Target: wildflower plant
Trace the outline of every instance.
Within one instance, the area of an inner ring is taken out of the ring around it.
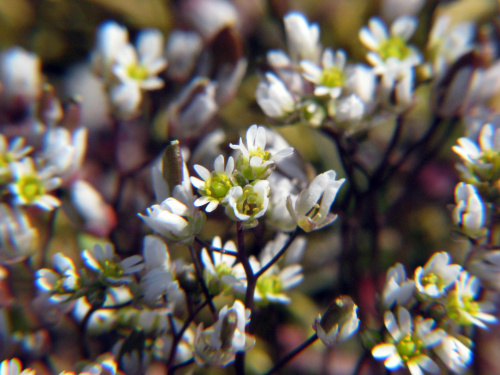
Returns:
[[[29,38],[37,53],[13,46],[0,52],[0,346],[0,374],[57,373],[61,374],[228,373],[321,373],[340,364],[353,367],[355,373],[471,373],[486,368],[499,373],[500,365],[485,357],[490,345],[479,331],[493,330],[498,320],[497,297],[500,290],[499,211],[500,161],[498,37],[490,31],[494,16],[486,7],[471,13],[467,1],[455,5],[471,17],[464,21],[447,7],[418,0],[404,5],[388,0],[370,5],[355,23],[329,17],[329,7],[308,6],[315,18],[271,1],[265,10],[254,2],[188,0],[135,8],[126,0],[110,7],[104,0],[84,30],[67,21],[68,36],[38,13],[44,33]],[[65,66],[79,59],[91,39],[90,31],[96,38],[84,68]],[[12,36],[17,22],[6,22],[5,47]],[[122,24],[111,19],[96,25],[95,20],[118,14]],[[8,12],[37,9],[24,3]],[[72,20],[74,15],[58,14],[54,19]],[[52,48],[39,50],[46,37]],[[339,347],[350,355],[336,355]],[[305,360],[291,362],[299,353]],[[83,18],[88,5],[80,4]],[[282,21],[270,15],[284,14]]]

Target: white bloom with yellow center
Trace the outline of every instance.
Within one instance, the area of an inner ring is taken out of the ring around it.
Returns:
[[[342,50],[337,50],[335,53],[332,49],[328,48],[323,53],[321,67],[310,61],[306,60],[301,61],[300,65],[304,78],[315,84],[314,95],[319,96],[324,96],[328,95],[334,99],[339,97],[346,82],[346,76],[344,70],[347,58],[345,52]]]
[[[254,184],[249,184],[244,187],[238,186],[231,188],[224,199],[223,203],[226,203],[226,214],[234,220],[239,221],[245,221],[248,226],[252,226],[256,225],[256,220],[264,215],[269,205],[269,195],[270,193],[269,182],[265,180],[259,180]]]
[[[449,287],[451,287],[458,277],[462,269],[461,265],[455,264],[450,264],[450,257],[448,253],[444,252],[440,252],[434,254],[427,262],[424,267],[418,267],[415,271],[415,284],[418,291],[422,294],[433,298],[437,298],[443,295]]]

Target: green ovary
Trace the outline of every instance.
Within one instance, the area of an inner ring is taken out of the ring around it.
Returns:
[[[45,193],[44,188],[42,182],[38,176],[34,175],[25,176],[20,178],[17,183],[19,193],[26,202],[32,202]]]
[[[246,188],[243,193],[242,197],[240,199],[237,203],[237,209],[240,213],[245,215],[252,216],[258,213],[263,209],[263,205],[260,198],[258,194],[247,188]]]
[[[229,190],[233,185],[229,178],[225,175],[220,173],[214,173],[212,177],[205,181],[205,189],[201,191],[202,195],[209,196],[216,199],[220,201],[225,197]]]
[[[394,36],[382,42],[379,47],[378,51],[383,60],[386,60],[391,57],[399,60],[403,60],[410,55],[410,49],[402,38],[398,36]]]
[[[319,80],[320,84],[327,87],[342,87],[345,82],[345,77],[341,69],[335,66],[334,66],[324,70],[323,71]]]
[[[270,276],[261,276],[258,280],[256,286],[257,289],[262,296],[264,296],[267,294],[275,295],[281,293],[283,288],[281,280],[278,275],[272,275]]]
[[[102,263],[103,273],[104,275],[108,277],[119,277],[123,274],[123,270],[121,266],[115,262],[111,260],[106,260]]]
[[[407,334],[403,339],[396,344],[397,351],[401,357],[405,362],[414,356],[419,355],[423,346],[422,341],[417,339],[411,334]]]
[[[473,324],[468,317],[470,315],[474,316],[481,310],[478,303],[474,301],[472,296],[461,296],[461,298],[458,296],[456,291],[452,291],[448,296],[446,308],[449,317],[458,324],[465,326]]]
[[[133,79],[138,81],[145,80],[149,75],[148,69],[141,65],[137,64],[130,64],[127,68],[127,75]]]

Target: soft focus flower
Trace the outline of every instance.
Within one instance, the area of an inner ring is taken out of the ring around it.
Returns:
[[[15,180],[9,184],[9,190],[14,196],[15,203],[21,205],[35,205],[46,210],[52,210],[60,205],[60,200],[48,193],[58,187],[61,181],[59,177],[54,177],[55,170],[50,166],[39,171],[35,170],[35,165],[33,159],[27,157],[18,162],[12,163],[12,173]]]
[[[50,292],[51,294],[50,301],[58,303],[63,303],[68,301],[80,288],[80,277],[72,260],[61,253],[58,253],[53,256],[52,261],[55,270],[45,269],[41,269],[36,272],[36,284],[39,289],[44,292]]]
[[[233,285],[237,283],[237,275],[233,268],[237,262],[237,259],[234,255],[228,254],[225,251],[237,252],[236,244],[232,241],[227,241],[223,247],[220,237],[216,236],[212,242],[212,247],[214,250],[209,251],[205,248],[202,249],[201,254],[201,259],[206,273],[204,274],[209,291],[214,294],[223,293],[229,290]]]
[[[2,99],[7,106],[21,105],[23,107],[30,105],[37,99],[40,94],[42,80],[41,71],[41,62],[36,54],[26,51],[20,47],[13,47],[3,52],[0,56],[0,81],[2,88],[0,92]]]
[[[319,96],[329,95],[333,99],[338,98],[342,92],[342,89],[346,82],[346,76],[344,72],[347,58],[345,52],[342,50],[337,50],[335,53],[332,49],[328,48],[323,52],[321,68],[309,60],[303,60],[300,65],[302,69],[303,76],[309,81],[315,84],[314,95]]]
[[[29,368],[22,370],[22,365],[19,359],[15,358],[11,359],[9,359],[3,360],[0,364],[0,374],[5,375],[35,375],[36,371],[32,369]]]
[[[205,210],[207,212],[211,212],[216,209],[218,205],[222,202],[230,190],[234,185],[233,181],[234,161],[233,157],[229,157],[226,165],[224,168],[224,159],[223,155],[219,155],[214,162],[214,170],[211,172],[204,167],[198,164],[194,165],[194,168],[198,174],[203,180],[191,176],[191,182],[202,196],[195,201],[194,205],[198,207],[208,204]]]
[[[411,279],[407,279],[405,268],[401,263],[397,263],[387,271],[386,278],[383,288],[381,297],[381,304],[384,309],[391,309],[395,303],[401,306],[406,306],[412,300],[415,289],[415,282]]]
[[[459,325],[475,325],[483,329],[487,329],[486,323],[496,323],[498,318],[488,313],[494,311],[494,305],[489,301],[478,302],[477,300],[480,289],[480,282],[475,276],[471,275],[466,271],[462,271],[458,279],[455,283],[455,288],[447,294],[446,309],[448,315],[453,321]]]
[[[295,202],[289,197],[287,200],[287,208],[299,227],[308,232],[319,229],[331,223],[336,219],[336,215],[330,213],[330,209],[337,194],[345,179],[335,180],[336,175],[335,171],[330,170],[315,177],[307,189],[303,190]]]
[[[244,187],[238,186],[231,188],[223,202],[227,203],[226,208],[226,214],[235,221],[244,221],[247,226],[253,226],[256,224],[256,220],[264,215],[267,209],[269,202],[269,182],[265,180],[259,180],[254,184],[249,184]]]
[[[434,254],[427,262],[424,267],[418,267],[415,271],[415,284],[418,291],[422,294],[433,298],[437,298],[443,295],[446,291],[457,279],[462,269],[461,265],[455,264],[449,264],[451,259],[448,253],[444,252],[440,252]]]
[[[442,342],[433,349],[445,365],[452,371],[459,374],[463,373],[471,363],[473,359],[473,353],[471,349],[472,343],[469,339],[463,336],[459,335],[456,337],[450,335],[446,335],[441,341]]]
[[[394,315],[391,311],[386,311],[384,315],[384,323],[390,335],[386,341],[377,345],[372,349],[372,353],[375,358],[383,360],[387,369],[394,370],[406,366],[412,375],[421,375],[423,370],[432,374],[439,374],[439,367],[427,354],[427,349],[434,347],[439,344],[446,334],[442,329],[434,329],[435,323],[433,319],[423,319],[419,317],[413,322],[410,313],[404,307],[399,307],[397,311],[398,316],[397,321]]]
[[[173,30],[169,35],[165,51],[167,57],[169,62],[167,73],[169,77],[179,80],[187,78],[194,68],[198,58],[202,51],[203,47],[203,41],[200,35],[193,31],[177,30]]]
[[[117,60],[117,56],[121,53],[128,43],[128,34],[127,30],[124,26],[120,25],[113,21],[106,21],[98,27],[96,38],[96,44],[93,52],[92,53],[92,66],[97,75],[98,75],[106,80],[110,80],[111,70]]]
[[[249,320],[251,311],[246,309],[242,301],[236,300],[231,308],[226,305],[219,311],[219,318],[213,326],[203,330],[203,324],[199,325],[196,334],[194,349],[194,356],[196,361],[200,366],[209,365],[225,366],[233,362],[237,352],[247,351],[251,349],[255,343],[255,339],[251,336],[245,333],[245,327]]]
[[[481,251],[473,254],[471,260],[467,263],[467,268],[469,272],[481,280],[481,283],[483,287],[497,291],[500,291],[500,250],[488,250],[486,251]]]
[[[140,87],[133,83],[123,83],[111,87],[109,95],[113,109],[116,114],[119,118],[127,119],[132,118],[139,113],[139,109],[142,99],[142,95]]]
[[[479,237],[486,234],[487,229],[485,227],[485,207],[481,197],[478,193],[474,185],[466,184],[462,182],[455,187],[455,197],[456,205],[453,210],[452,215],[453,222],[465,232],[468,235],[472,237]]]
[[[121,261],[114,252],[112,245],[108,243],[103,247],[97,244],[96,244],[92,250],[87,249],[81,252],[81,256],[87,267],[95,272],[102,278],[105,283],[109,283],[111,285],[118,285],[123,283],[127,283],[132,281],[131,275],[141,270],[144,266],[142,262],[142,257],[138,255],[131,256]]]
[[[359,324],[359,320],[357,316],[357,307],[349,296],[341,296],[336,298],[323,315],[319,315],[314,322],[313,327],[316,331],[318,336],[326,346],[333,347],[338,343],[348,339],[358,330]]]
[[[247,130],[246,139],[246,147],[240,137],[238,145],[230,144],[231,148],[239,150],[240,154],[235,165],[242,173],[245,178],[251,181],[258,179],[263,179],[269,176],[275,167],[275,162],[280,159],[288,156],[293,153],[293,148],[289,147],[273,152],[266,150],[266,129],[262,126],[253,125]]]
[[[127,44],[116,54],[116,62],[113,68],[114,74],[119,78],[122,83],[136,84],[139,87],[146,90],[154,90],[163,87],[163,81],[157,75],[167,67],[167,61],[163,54],[163,36],[159,30],[151,29],[141,31],[138,35],[135,49],[131,44]]]
[[[6,136],[0,133],[0,183],[4,183],[8,181],[12,176],[11,167],[11,162],[16,162],[20,160],[27,155],[32,151],[32,146],[25,146],[25,142],[24,138],[19,137],[14,139],[9,142]]]
[[[304,59],[314,62],[318,62],[321,52],[321,45],[319,41],[320,31],[319,26],[315,23],[310,24],[304,15],[298,12],[290,12],[284,17],[284,21],[288,51],[293,61],[298,62]]]
[[[296,104],[293,96],[283,82],[275,75],[271,73],[266,73],[264,81],[259,82],[255,95],[257,102],[265,114],[271,118],[282,119],[294,112]]]
[[[38,248],[39,237],[37,228],[32,227],[28,217],[21,209],[17,208],[12,209],[8,206],[4,204],[0,204],[0,263],[4,264],[22,261],[33,254]]]

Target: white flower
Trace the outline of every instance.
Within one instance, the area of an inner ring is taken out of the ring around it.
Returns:
[[[377,82],[377,76],[373,73],[373,68],[361,64],[357,64],[346,67],[346,80],[345,89],[346,93],[351,93],[356,95],[365,105],[365,112],[371,112],[375,105]]]
[[[49,128],[44,137],[44,145],[41,157],[45,159],[47,165],[54,166],[54,172],[63,179],[67,179],[81,169],[87,146],[87,129],[83,127],[78,128],[72,133],[68,130],[62,127],[56,127]]]
[[[364,104],[357,95],[353,94],[346,97],[342,97],[335,103],[333,116],[335,120],[341,123],[345,122],[354,123],[359,122],[364,117],[365,113],[365,108]]]
[[[120,261],[111,244],[107,243],[104,248],[97,243],[91,251],[87,249],[81,252],[81,256],[86,266],[97,273],[105,282],[113,286],[133,281],[131,275],[140,271],[144,266],[141,256],[137,255],[132,256]]]
[[[35,283],[40,290],[44,292],[50,292],[51,294],[50,301],[58,303],[62,303],[66,302],[79,290],[80,284],[80,277],[72,260],[61,253],[57,253],[53,256],[52,261],[55,271],[48,269],[41,269],[37,271],[35,275],[36,279]]]
[[[111,70],[116,61],[117,57],[123,50],[126,46],[128,42],[128,33],[126,28],[113,21],[106,21],[98,27],[96,38],[96,45],[92,54],[92,65],[96,74],[107,80],[110,78]]]
[[[231,308],[226,305],[219,311],[219,318],[213,326],[203,330],[203,324],[199,324],[196,334],[194,348],[194,354],[196,362],[201,366],[208,365],[212,365],[225,366],[233,362],[237,352],[247,351],[251,349],[255,343],[254,337],[245,333],[245,326],[249,322],[250,314],[250,310],[246,309],[242,301],[236,300]]]
[[[167,67],[167,61],[163,54],[163,36],[159,30],[151,29],[141,30],[136,41],[137,50],[130,44],[125,45],[116,56],[116,62],[113,68],[113,73],[119,78],[121,82],[135,84],[139,87],[145,90],[153,90],[161,88],[164,83],[157,75]]]
[[[323,52],[322,59],[322,66],[320,67],[310,61],[306,60],[301,61],[300,66],[302,69],[303,76],[309,81],[315,84],[314,95],[319,96],[329,95],[333,99],[338,98],[341,94],[346,81],[346,76],[344,72],[347,58],[345,52],[342,50],[338,50],[334,53],[333,49],[328,48]]]
[[[9,142],[6,136],[0,133],[0,182],[4,183],[9,180],[12,176],[11,167],[11,163],[15,162],[20,160],[31,152],[33,148],[30,146],[25,146],[25,142],[24,138],[19,137],[14,139]]]
[[[500,250],[488,250],[474,253],[471,260],[467,263],[467,268],[469,272],[480,279],[483,286],[496,291],[500,291]]]
[[[36,54],[26,51],[20,47],[13,47],[3,52],[0,56],[0,81],[2,86],[1,95],[3,99],[9,106],[19,104],[26,106],[34,102],[38,97],[40,93],[42,80],[41,73],[41,64],[40,60]]]
[[[128,83],[123,83],[112,86],[109,94],[112,106],[114,111],[119,118],[125,119],[129,119],[135,116],[139,113],[139,109],[142,99],[142,95],[140,87],[134,83],[126,82]]]
[[[446,334],[442,329],[434,329],[435,323],[433,319],[423,319],[419,316],[413,323],[410,313],[404,307],[399,307],[397,311],[398,315],[398,321],[391,311],[386,311],[384,315],[384,323],[390,335],[388,342],[384,342],[377,345],[372,349],[373,356],[377,359],[382,359],[387,369],[394,370],[406,366],[412,375],[421,375],[423,370],[432,374],[439,374],[439,367],[427,354],[427,349],[431,348],[439,344]]]
[[[10,207],[4,204],[0,204],[0,263],[7,264],[21,261],[32,255],[38,249],[38,242],[39,238],[37,229],[32,227],[28,217],[23,211],[18,208],[11,209]]]
[[[184,9],[185,15],[191,23],[193,27],[197,29],[204,38],[206,40],[211,40],[223,29],[227,27],[233,27],[240,24],[240,18],[236,6],[231,2],[227,0],[194,0],[186,2],[185,3]]]
[[[175,186],[172,192],[172,196],[165,199],[160,204],[156,204],[150,207],[146,211],[146,215],[139,214],[140,218],[155,231],[166,237],[170,241],[185,243],[192,243],[194,237],[202,228],[206,220],[205,216],[198,208],[194,206],[195,197],[192,192],[189,174],[185,165],[183,165],[183,179],[181,185]]]
[[[433,298],[437,298],[443,295],[446,291],[457,279],[462,269],[461,265],[455,264],[449,264],[451,259],[448,253],[444,252],[440,252],[434,254],[427,262],[424,267],[418,267],[415,271],[415,284],[417,289],[420,293]]]
[[[382,300],[381,302],[384,309],[391,309],[395,302],[396,303],[401,306],[406,306],[412,300],[415,289],[415,283],[412,279],[407,279],[405,268],[401,263],[397,263],[387,271],[386,280],[382,292]]]
[[[9,184],[9,190],[14,196],[15,203],[21,205],[35,205],[45,210],[52,210],[60,205],[60,200],[48,193],[58,187],[61,182],[60,178],[54,177],[55,171],[51,166],[38,171],[35,169],[35,165],[33,159],[26,157],[18,162],[12,163],[12,173],[15,180]]]
[[[487,230],[485,227],[485,207],[481,197],[478,193],[474,185],[466,184],[462,182],[455,187],[455,197],[456,205],[453,210],[452,215],[453,222],[463,230],[468,235],[472,237],[479,237],[485,234]]]
[[[270,175],[275,166],[275,162],[280,159],[288,156],[293,153],[293,147],[288,147],[275,152],[265,150],[266,146],[266,129],[262,126],[253,125],[247,130],[246,139],[247,146],[245,146],[240,136],[239,145],[230,144],[231,148],[239,150],[241,152],[237,160],[236,165],[246,179],[250,180],[263,179]]]
[[[276,119],[284,118],[295,111],[295,99],[283,82],[275,75],[271,73],[266,73],[264,81],[259,82],[255,95],[257,102],[266,115],[272,118],[278,118]]]
[[[304,59],[314,62],[318,62],[321,52],[321,45],[319,41],[320,31],[319,27],[316,23],[310,24],[304,15],[298,12],[291,12],[284,16],[284,23],[285,27],[288,50],[291,57],[294,62],[298,62]]]
[[[275,170],[267,179],[269,181],[271,193],[269,206],[266,214],[269,221],[280,230],[286,232],[292,232],[296,227],[296,222],[287,209],[287,199],[290,195],[293,202],[298,197],[298,190],[291,180]]]
[[[307,232],[319,229],[331,223],[336,219],[336,215],[330,213],[330,209],[339,190],[345,179],[335,180],[336,175],[335,171],[330,170],[315,177],[307,189],[303,190],[294,204],[290,198],[287,199],[287,207],[291,216],[295,219],[297,225]]]
[[[269,202],[269,195],[270,191],[269,186],[269,182],[265,180],[259,180],[254,184],[249,184],[242,188],[241,186],[232,187],[227,194],[223,202],[226,203],[226,214],[235,221],[245,221],[248,226],[252,226],[256,224],[256,220],[264,215],[267,209]]]
[[[441,341],[442,342],[433,349],[445,365],[452,371],[459,374],[463,373],[471,363],[473,359],[473,353],[471,349],[472,344],[469,338],[459,335],[456,337],[450,335],[446,335]],[[469,345],[466,345],[467,341]]]
[[[19,359],[17,358],[13,358],[11,359],[7,359],[3,360],[0,364],[0,374],[5,375],[35,375],[36,371],[30,368],[25,368],[27,369],[22,370],[22,365]]]
[[[237,262],[237,259],[234,255],[228,254],[225,251],[237,252],[236,244],[231,241],[226,242],[223,247],[220,237],[216,236],[212,242],[212,248],[218,249],[210,251],[210,255],[206,248],[203,248],[201,252],[201,258],[205,271],[205,276],[209,290],[214,294],[223,293],[229,289],[233,285],[237,283],[236,272],[232,269]]]
[[[494,305],[490,302],[486,301],[480,302],[476,300],[480,291],[480,282],[475,276],[471,275],[466,271],[462,271],[458,279],[455,283],[455,288],[448,293],[446,303],[447,314],[453,321],[459,325],[475,325],[483,329],[487,329],[486,323],[497,323],[496,317],[488,313],[494,310]]]
[[[371,18],[368,27],[363,27],[358,34],[361,41],[370,51],[367,56],[368,61],[374,66],[376,74],[384,74],[391,73],[396,76],[400,70],[420,64],[422,58],[418,50],[414,47],[407,44],[408,41],[414,33],[417,27],[417,19],[410,16],[401,16],[392,23],[389,33],[384,23],[379,18],[375,17]]]
[[[194,168],[198,174],[203,180],[197,178],[192,176],[190,179],[192,184],[198,189],[198,191],[202,196],[195,201],[194,205],[198,207],[209,203],[205,210],[207,212],[211,212],[216,209],[218,205],[222,202],[230,190],[234,185],[233,181],[234,161],[233,157],[229,157],[226,165],[224,168],[224,159],[223,155],[219,155],[214,162],[214,171],[211,172],[203,166],[196,164]]]
[[[336,298],[323,315],[319,315],[315,320],[313,326],[316,331],[318,336],[327,347],[334,347],[337,343],[348,340],[358,329],[360,322],[357,315],[357,307],[349,296],[341,296]]]

